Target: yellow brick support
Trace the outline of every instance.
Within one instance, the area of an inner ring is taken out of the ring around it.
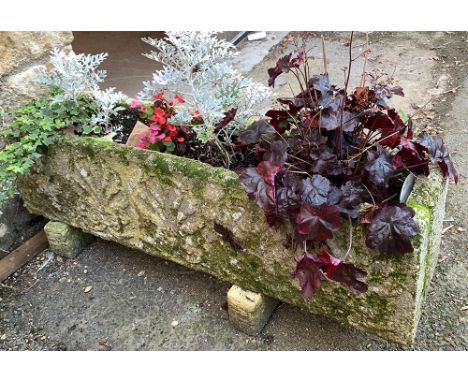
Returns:
[[[278,303],[278,301],[267,296],[240,288],[239,286],[233,285],[227,293],[227,298],[229,318],[234,327],[243,332],[250,335],[258,335],[265,326]]]

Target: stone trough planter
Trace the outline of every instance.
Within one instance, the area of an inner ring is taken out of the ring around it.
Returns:
[[[447,186],[437,171],[433,171],[429,178],[418,179],[408,202],[415,210],[422,232],[412,240],[416,252],[400,257],[383,258],[365,247],[363,231],[357,224],[353,229],[353,248],[349,258],[356,266],[368,272],[369,292],[357,296],[336,283],[326,282],[312,299],[304,300],[300,294],[298,280],[290,278],[297,255],[285,247],[285,229],[275,230],[267,225],[262,211],[254,202],[249,200],[235,173],[176,156],[141,150],[99,139],[62,136],[32,170],[31,174],[18,180],[22,196],[29,211],[83,230],[96,236],[202,271],[251,291],[257,292],[352,325],[394,342],[410,344],[414,339],[423,301],[437,260]],[[230,230],[244,250],[238,253],[213,229],[216,223]],[[346,229],[333,242],[337,254],[346,252],[348,233]]]

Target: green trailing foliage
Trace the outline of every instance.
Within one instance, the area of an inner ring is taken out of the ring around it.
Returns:
[[[98,84],[104,80],[107,72],[97,69],[108,54],[90,55],[80,55],[66,54],[62,51],[54,49],[51,53],[52,68],[48,71],[44,69],[37,81],[49,87],[49,93],[46,97],[23,103],[5,112],[1,110],[1,117],[0,138],[4,145],[0,152],[0,206],[5,201],[16,194],[15,180],[17,176],[27,174],[33,164],[44,152],[46,147],[54,142],[55,137],[65,129],[79,135],[95,134],[100,135],[111,132],[114,128],[110,123],[111,118],[122,108],[123,94],[114,92],[113,87],[104,91],[99,90]]]
[[[0,131],[0,135],[5,142],[5,146],[0,152],[0,204],[16,194],[15,181],[17,175],[26,174],[37,159],[41,157],[46,147],[54,142],[56,135],[68,127],[74,127],[82,133],[86,134],[94,131],[95,127],[90,122],[90,117],[94,110],[94,104],[86,97],[79,97],[77,101],[51,102],[51,97],[43,98],[24,103],[9,111],[9,117],[3,113],[3,127]]]

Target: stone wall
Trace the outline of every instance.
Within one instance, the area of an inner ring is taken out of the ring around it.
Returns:
[[[55,47],[70,49],[73,36],[72,32],[0,32],[0,107],[6,109],[21,102],[44,94],[46,89],[34,81],[40,67],[47,63],[50,50]],[[20,198],[15,198],[5,204],[0,211],[0,258],[23,241],[42,225],[40,219],[29,214],[23,206]]]

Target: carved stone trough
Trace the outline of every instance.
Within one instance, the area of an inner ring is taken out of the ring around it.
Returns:
[[[298,281],[290,277],[298,254],[285,247],[286,227],[277,231],[267,225],[262,211],[254,202],[249,200],[234,172],[176,156],[142,150],[99,139],[63,136],[52,146],[28,176],[22,177],[18,181],[22,197],[29,211],[83,230],[93,235],[202,271],[251,291],[260,293],[305,309],[349,324],[394,342],[410,344],[414,339],[423,301],[437,261],[447,186],[436,170],[428,178],[418,179],[408,202],[416,211],[416,218],[421,228],[421,233],[413,238],[414,253],[399,257],[383,257],[365,247],[363,229],[357,225],[353,227],[353,246],[349,259],[358,267],[367,271],[368,293],[355,295],[337,283],[325,282],[311,299],[305,301],[300,293]],[[243,248],[244,252],[237,252],[214,229],[215,222],[229,229]],[[337,254],[346,252],[349,226],[332,243]]]

